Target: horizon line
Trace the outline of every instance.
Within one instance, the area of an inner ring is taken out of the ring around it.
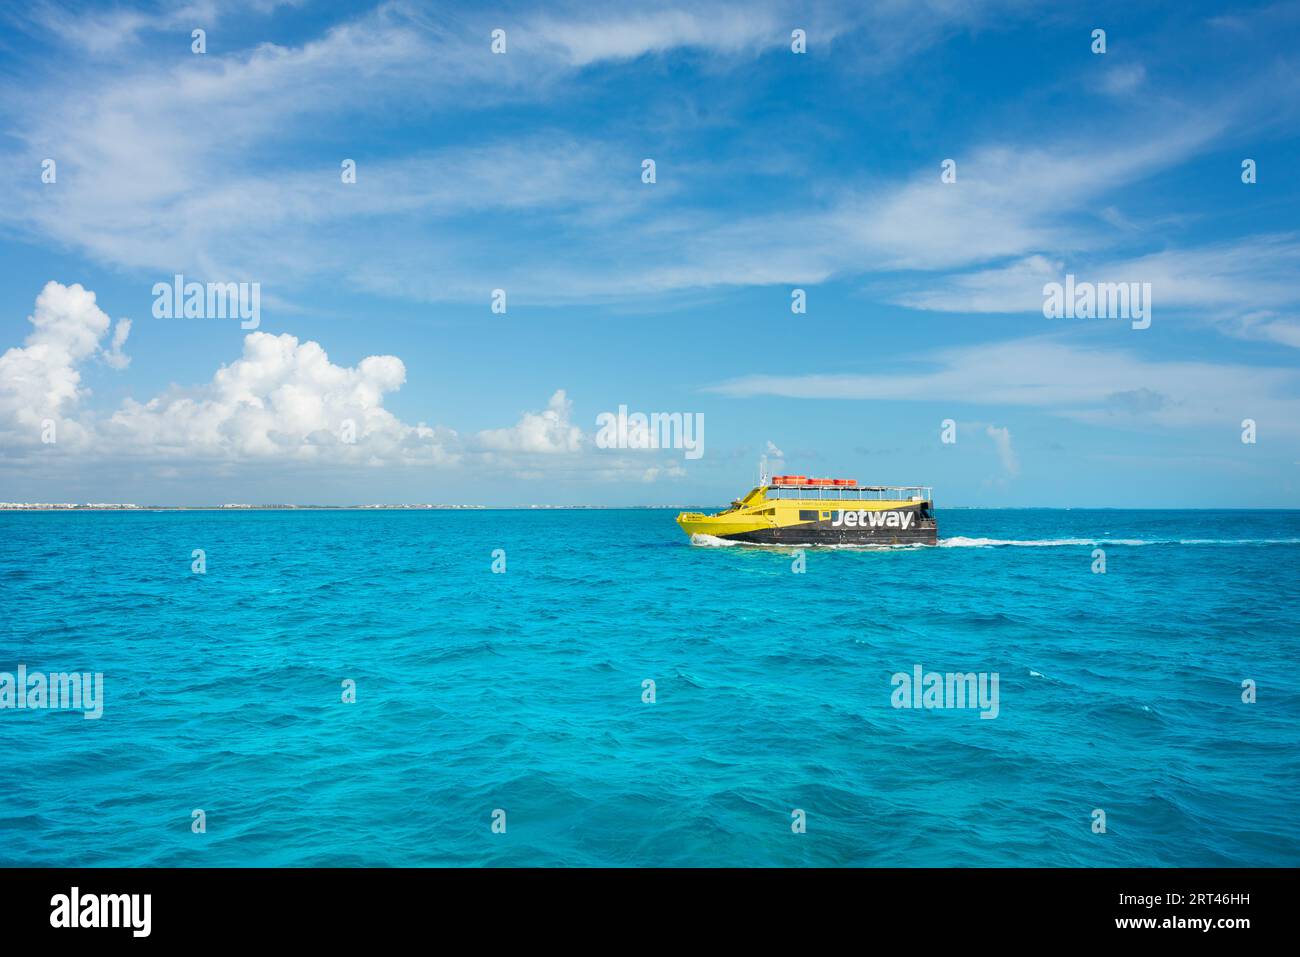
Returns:
[[[0,512],[101,512],[196,511],[240,512],[255,511],[355,511],[366,512],[387,511],[598,510],[689,510],[711,507],[697,504],[518,504],[496,505],[455,503],[451,504],[418,503],[329,505],[280,503],[272,504],[223,504],[173,505],[122,503],[34,503],[0,502]],[[1300,506],[1272,505],[1207,506],[1145,506],[1055,505],[1017,506],[1007,505],[949,505],[937,510],[1017,510],[1178,511],[1300,511]]]

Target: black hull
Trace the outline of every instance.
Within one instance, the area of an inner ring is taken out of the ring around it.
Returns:
[[[902,530],[896,529],[820,528],[810,525],[766,529],[723,536],[726,540],[758,544],[781,545],[861,545],[865,546],[924,545],[937,545],[937,527]]]

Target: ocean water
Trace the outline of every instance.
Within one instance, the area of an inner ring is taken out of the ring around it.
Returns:
[[[358,865],[1295,866],[1300,858],[1300,511],[938,510],[942,547],[894,550],[808,549],[799,575],[790,549],[691,545],[665,510],[353,512],[0,513],[0,671],[102,671],[105,704],[99,721],[66,711],[0,710],[0,865]],[[926,670],[999,674],[998,711],[892,708],[892,674]],[[1106,574],[1092,573],[1094,541],[1105,550]],[[191,573],[192,550],[206,551],[206,574]],[[207,833],[191,833],[192,810],[206,812]],[[506,573],[492,574],[493,549],[506,550]],[[1243,680],[1257,681],[1257,702],[1242,703]],[[1092,833],[1093,809],[1106,812],[1106,834]],[[793,810],[806,813],[806,834],[791,831]],[[493,810],[505,811],[506,833],[492,833]],[[356,682],[356,703],[340,700],[347,679]],[[644,680],[654,680],[655,703],[642,702]]]

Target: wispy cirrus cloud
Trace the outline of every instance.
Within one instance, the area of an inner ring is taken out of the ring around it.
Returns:
[[[139,41],[143,34],[168,30],[188,30],[216,22],[223,5],[214,0],[197,0],[172,6],[99,8],[85,3],[59,3],[52,0],[38,0],[30,4],[15,5],[0,15],[12,28],[40,38],[52,37],[62,44],[93,56],[113,55]]]
[[[694,4],[671,4],[645,8],[635,5],[610,8],[571,3],[517,19],[498,15],[498,25],[516,22],[524,49],[548,51],[566,63],[579,68],[601,63],[620,62],[682,50],[697,51],[723,57],[750,58],[765,51],[789,49],[794,29],[803,29],[809,49],[825,54],[839,41],[851,39],[859,68],[884,71],[948,37],[967,31],[992,29],[1031,16],[1039,4],[1022,0],[890,0],[869,4],[834,2],[812,5],[786,0],[760,0],[749,2],[703,0]]]
[[[992,441],[997,451],[1004,472],[1007,477],[1015,477],[1019,475],[1020,469],[1019,461],[1013,446],[1012,437],[1009,428],[989,425],[985,429],[985,433]]]
[[[1210,426],[1231,431],[1244,416],[1268,422],[1270,431],[1289,436],[1300,435],[1300,369],[1202,361],[1150,359],[1124,349],[1072,345],[1050,337],[1033,337],[943,350],[899,364],[899,371],[864,374],[746,375],[710,386],[707,391],[738,398],[769,396],[804,399],[947,402],[1030,408],[1078,421],[1120,428],[1184,428]]]
[[[864,11],[851,4],[811,12],[791,3],[719,4],[593,12],[588,6],[436,17],[419,4],[388,1],[293,45],[267,43],[194,57],[182,43],[169,55],[97,62],[47,75],[6,97],[8,118],[20,149],[0,156],[17,187],[0,210],[0,223],[33,238],[84,251],[102,262],[139,270],[252,275],[285,287],[325,271],[369,292],[380,288],[421,299],[467,299],[511,276],[486,259],[478,230],[457,216],[508,208],[533,219],[518,222],[513,285],[527,288],[535,301],[566,301],[822,277],[854,265],[835,254],[856,211],[851,203],[792,223],[750,216],[742,220],[705,204],[672,205],[690,163],[646,193],[636,178],[642,153],[632,142],[552,133],[545,129],[475,143],[376,155],[345,129],[356,120],[391,108],[428,116],[467,110],[466,90],[478,112],[511,102],[545,102],[588,65],[701,48],[719,56],[719,70],[762,50],[788,46],[792,25],[808,28],[814,46],[851,32],[875,54],[910,52],[1016,5],[933,3],[923,18],[908,4],[888,3]],[[75,7],[47,4],[28,19],[67,44],[85,41],[75,24],[110,46],[179,31],[195,18],[216,22],[245,5],[210,3],[179,9],[123,7],[102,24]],[[552,262],[555,231],[578,218],[585,229],[571,236],[586,270]],[[321,154],[355,158],[361,167],[355,189],[342,189],[336,168],[320,162]],[[508,25],[512,52],[494,57],[487,46],[491,27]],[[635,232],[623,228],[624,212],[644,209],[652,197],[658,206]],[[56,189],[30,175],[47,156],[59,163]],[[857,243],[866,256],[894,243],[898,234],[881,222],[877,243]],[[691,188],[699,197],[729,171],[716,170]],[[443,274],[428,281],[429,262],[443,264]],[[663,249],[682,250],[665,263]],[[751,242],[728,242],[734,232]]]
[[[594,11],[582,5],[437,17],[418,4],[389,1],[291,45],[267,43],[197,58],[186,53],[69,71],[7,100],[10,124],[21,148],[0,157],[16,186],[0,209],[0,223],[33,239],[82,251],[98,261],[144,273],[256,278],[282,299],[322,276],[358,291],[418,301],[482,301],[488,290],[507,285],[518,302],[565,304],[893,273],[886,298],[916,309],[989,313],[1035,309],[1045,277],[1078,261],[1176,273],[1198,253],[1171,249],[1157,234],[1124,230],[1122,244],[1160,244],[1163,250],[1116,260],[1116,222],[1125,219],[1111,195],[1201,154],[1263,110],[1257,97],[1218,97],[1189,106],[1168,97],[1134,102],[1105,120],[1045,129],[1036,142],[954,143],[958,182],[940,183],[937,161],[897,180],[848,169],[802,186],[798,162],[785,169],[786,203],[735,208],[709,199],[735,170],[683,157],[669,164],[652,190],[637,180],[644,146],[624,131],[579,133],[538,124],[524,132],[382,151],[348,127],[392,108],[425,118],[467,113],[466,89],[478,113],[508,104],[549,102],[586,69],[684,50],[707,50],[722,70],[788,44],[790,24],[807,24],[813,46],[852,36],[856,62],[909,55],[954,32],[989,27],[1024,14],[1021,4],[931,2],[920,17],[912,4],[841,5],[810,13],[793,4],[673,6],[650,13],[633,7]],[[1285,299],[1258,285],[1259,298],[1234,302],[1232,323],[1283,343],[1291,338]],[[176,28],[171,11],[126,9],[124,35]],[[60,163],[57,188],[41,184],[33,173],[47,155]],[[509,55],[492,56],[488,33],[504,23],[512,40]],[[336,164],[347,157],[359,163],[357,183],[343,185]],[[1171,277],[1189,289],[1199,278],[1185,270]],[[498,230],[509,226],[510,250],[503,254]]]
[[[1079,280],[1095,282],[1151,283],[1153,301],[1164,320],[1181,321],[1190,317],[1212,322],[1228,334],[1300,346],[1300,327],[1295,318],[1300,309],[1300,289],[1294,279],[1300,272],[1300,236],[1285,234],[1266,234],[1190,248],[1170,249],[1127,259],[1107,259],[1094,253],[1053,260],[1037,254],[994,268],[953,274],[923,289],[902,293],[895,301],[914,309],[959,313],[1039,313],[1043,308],[1043,284],[1063,281],[1068,272]]]

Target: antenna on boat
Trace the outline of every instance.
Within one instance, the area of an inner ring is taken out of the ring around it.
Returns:
[[[759,480],[759,485],[762,486],[767,485],[768,481],[768,469],[767,456],[763,455],[760,459]]]

